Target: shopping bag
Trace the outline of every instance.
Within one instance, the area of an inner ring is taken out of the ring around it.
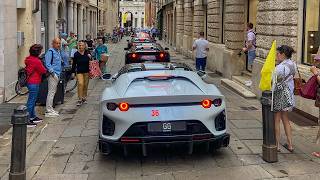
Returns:
[[[99,61],[95,60],[93,60],[89,62],[89,67],[90,71],[89,72],[89,76],[91,79],[96,78],[100,78],[102,74],[99,66]]]
[[[301,96],[307,99],[311,99],[315,100],[316,98],[317,85],[318,87],[317,79],[317,75],[315,75],[311,77],[302,87],[300,93]]]

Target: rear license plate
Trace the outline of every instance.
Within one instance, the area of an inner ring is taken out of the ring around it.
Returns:
[[[186,123],[184,122],[156,122],[154,123],[149,123],[148,126],[148,132],[168,132],[185,131],[186,129]]]
[[[141,56],[141,59],[144,60],[149,61],[156,60],[156,57],[153,55],[145,55]]]

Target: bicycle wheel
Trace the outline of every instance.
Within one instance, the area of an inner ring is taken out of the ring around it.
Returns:
[[[25,85],[25,87],[21,87],[21,86],[19,82],[17,82],[15,86],[15,90],[16,94],[21,95],[25,95],[28,93],[28,89]]]
[[[74,79],[70,79],[66,84],[66,85],[65,89],[67,93],[73,91],[77,86],[77,82],[76,78],[72,78]]]

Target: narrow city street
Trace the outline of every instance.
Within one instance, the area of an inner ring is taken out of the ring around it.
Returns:
[[[220,149],[213,153],[206,153],[201,146],[197,147],[192,155],[188,155],[185,147],[179,146],[148,147],[148,157],[143,157],[140,150],[132,149],[126,158],[121,149],[109,156],[102,156],[98,150],[98,125],[99,99],[102,91],[109,84],[102,80],[90,80],[88,104],[84,104],[79,109],[76,105],[77,98],[76,91],[70,93],[65,103],[57,107],[61,114],[58,118],[45,118],[44,122],[35,128],[28,128],[27,169],[27,179],[40,180],[48,179],[79,180],[146,180],[160,179],[165,180],[210,180],[214,179],[219,180],[281,179],[309,180],[320,179],[320,161],[311,156],[311,152],[320,149],[314,142],[317,128],[312,126],[300,126],[293,124],[294,144],[295,149],[294,153],[289,153],[283,146],[279,155],[279,162],[270,164],[263,161],[261,157],[262,133],[261,106],[257,99],[245,99],[219,84],[222,77],[210,72],[206,79],[207,83],[214,83],[221,91],[225,95],[227,103],[228,131],[231,135],[230,147]],[[126,39],[116,44],[108,44],[111,54],[108,64],[108,71],[114,74],[124,65],[124,48],[127,44]],[[2,138],[0,145],[0,175],[1,179],[8,179],[8,170],[10,161],[11,135],[11,129]],[[173,61],[185,62],[193,66],[193,61],[175,52],[170,48],[171,56]],[[39,111],[43,113],[42,106]],[[282,139],[283,144],[286,139]]]

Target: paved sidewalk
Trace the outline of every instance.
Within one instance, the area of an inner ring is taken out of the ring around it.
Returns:
[[[258,100],[247,100],[220,85],[220,77],[211,73],[206,81],[217,85],[226,98],[228,115],[228,130],[231,135],[230,147],[219,150],[214,154],[209,154],[198,150],[192,155],[186,155],[184,147],[152,148],[148,157],[141,157],[141,152],[133,152],[126,158],[120,151],[108,157],[101,156],[97,149],[99,101],[100,95],[107,83],[101,80],[91,81],[88,102],[80,108],[75,107],[76,99],[76,94],[65,104],[58,107],[62,115],[58,118],[46,118],[44,123],[35,129],[28,129],[27,172],[28,179],[39,180],[50,179],[103,180],[151,180],[155,179],[172,180],[210,180],[215,179],[219,180],[277,179],[312,180],[320,179],[320,160],[312,157],[310,153],[315,150],[320,150],[320,146],[314,144],[315,135],[317,130],[315,127],[300,127],[292,123],[293,129],[295,149],[295,153],[290,153],[283,148],[279,154],[279,162],[270,164],[264,162],[261,158],[262,132],[261,106]],[[123,48],[126,44],[125,38],[119,43],[111,46],[111,56],[108,65],[110,72],[115,73],[124,63],[124,53]],[[7,143],[0,146],[0,177],[7,180],[8,176],[7,172],[10,159],[10,130],[6,135]],[[184,57],[178,53],[170,52],[175,60],[193,65],[193,61]]]

